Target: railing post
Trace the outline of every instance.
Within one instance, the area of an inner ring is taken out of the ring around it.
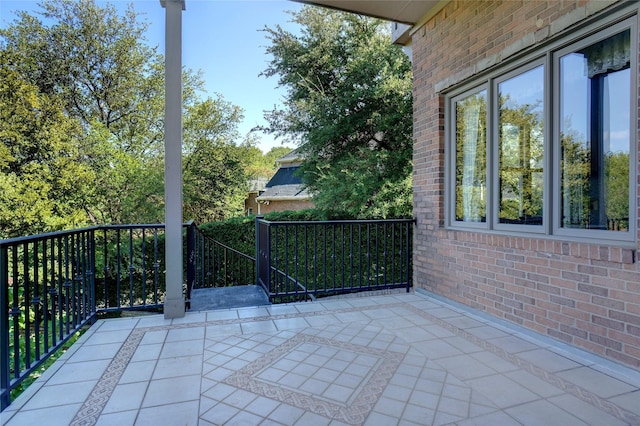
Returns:
[[[255,219],[255,272],[256,270],[255,276],[255,280],[256,285],[260,285],[260,248],[261,246],[260,241],[260,237],[259,220],[265,216],[256,216]]]
[[[94,319],[97,311],[97,300],[96,277],[96,246],[95,229],[89,230],[89,237],[88,239],[90,247],[89,248],[89,263],[88,267],[89,269],[88,273],[89,277],[90,303],[91,313]]]
[[[413,228],[415,223],[415,219],[412,221],[406,223],[407,236],[406,249],[406,268],[407,278],[406,293],[410,292],[410,289],[412,285],[411,279],[412,275],[412,270],[411,272],[412,264],[412,258],[413,236]]]
[[[8,267],[8,254],[6,246],[0,246],[0,411],[4,410],[10,403],[10,388],[9,343],[9,322]]]
[[[186,298],[187,308],[190,308],[190,299],[191,291],[193,287],[195,281],[196,271],[196,254],[195,250],[196,242],[196,227],[195,222],[191,221],[188,223],[187,230],[186,252],[187,256],[187,291]]]

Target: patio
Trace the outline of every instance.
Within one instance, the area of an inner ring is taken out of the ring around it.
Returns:
[[[211,425],[228,424],[265,425],[424,424],[491,425],[619,425],[640,424],[640,373],[485,317],[419,291],[410,293],[388,292],[302,303],[187,313],[184,318],[170,320],[158,315],[101,320],[91,327],[64,356],[1,414],[0,423],[8,425],[131,425]]]

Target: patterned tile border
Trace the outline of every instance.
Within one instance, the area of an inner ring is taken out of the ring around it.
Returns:
[[[258,359],[230,375],[223,382],[238,388],[285,403],[333,419],[354,425],[362,424],[376,403],[397,369],[403,361],[405,354],[397,352],[381,350],[302,333],[295,336]],[[265,368],[302,343],[313,343],[324,346],[375,356],[382,359],[382,363],[374,370],[372,375],[360,390],[351,404],[344,405],[331,402],[314,396],[276,385],[254,378],[254,374]]]
[[[380,309],[401,308],[407,309],[413,313],[418,315],[477,345],[545,381],[591,405],[629,424],[640,424],[640,416],[625,409],[577,385],[539,367],[528,361],[521,358],[442,319],[438,318],[419,308],[412,305],[412,301],[389,303],[312,312],[277,315],[269,315],[254,317],[181,324],[134,329],[125,341],[105,372],[71,422],[72,426],[86,426],[95,425],[144,335],[146,332],[205,326],[232,324],[304,317],[308,317],[346,313],[357,311],[361,312]]]

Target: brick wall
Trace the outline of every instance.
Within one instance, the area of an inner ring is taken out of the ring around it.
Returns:
[[[477,1],[466,0],[451,2],[413,34],[414,92],[414,210],[417,221],[414,245],[414,285],[420,287],[547,335],[633,367],[640,370],[640,265],[637,246],[562,241],[557,238],[537,238],[445,229],[444,219],[444,99],[441,92],[487,68],[500,65],[503,59],[562,33],[587,17],[605,14],[616,5],[614,1]],[[640,175],[637,187],[631,190],[640,196]]]
[[[264,214],[272,212],[278,212],[290,210],[297,210],[310,209],[315,207],[315,204],[310,200],[285,200],[283,201],[270,201],[268,205],[266,204],[260,204],[260,214]],[[254,213],[258,213],[255,210]]]

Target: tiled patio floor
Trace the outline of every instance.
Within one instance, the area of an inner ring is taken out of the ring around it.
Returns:
[[[640,373],[564,348],[454,306],[418,292],[349,298],[319,302],[188,313],[184,319],[166,320],[160,315],[99,321],[49,370],[1,415],[0,423],[10,425],[275,425],[432,425],[640,425]]]

